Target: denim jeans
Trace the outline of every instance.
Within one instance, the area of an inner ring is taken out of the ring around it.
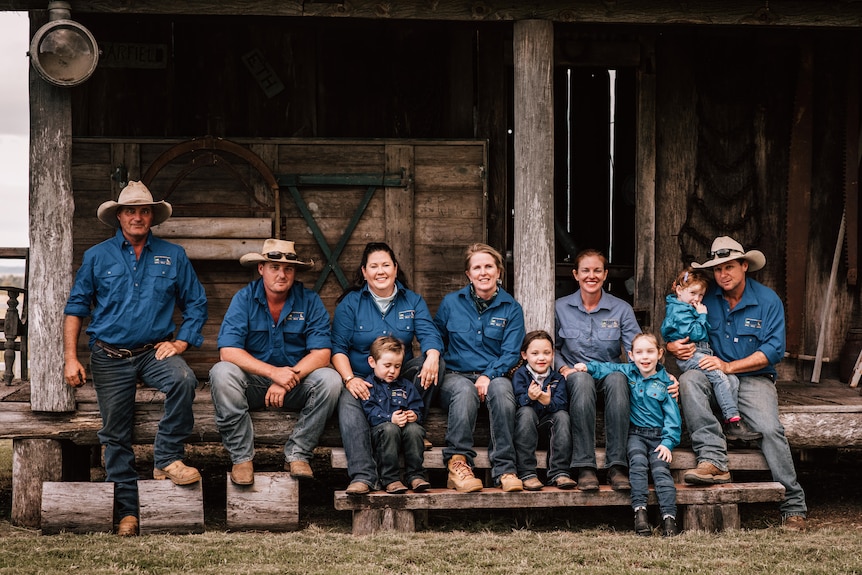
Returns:
[[[568,412],[563,410],[545,414],[540,418],[533,406],[521,406],[517,408],[514,439],[517,462],[517,476],[523,480],[537,476],[537,462],[535,452],[538,444],[539,434],[547,429],[550,434],[547,478],[549,483],[553,483],[560,476],[569,476],[570,460],[572,450],[571,425]]]
[[[132,432],[137,380],[164,393],[164,414],[159,424],[153,448],[155,468],[162,468],[184,457],[184,440],[193,432],[194,420],[192,406],[198,381],[182,357],[177,355],[160,360],[155,359],[155,349],[129,359],[111,359],[101,348],[95,347],[91,355],[91,369],[103,426],[97,435],[104,448],[106,480],[115,483],[115,503],[118,516],[139,515],[138,502],[137,474],[132,443]]]
[[[348,474],[351,482],[362,482],[374,490],[379,489],[377,467],[373,456],[370,427],[360,401],[352,396],[352,394],[344,387],[338,401],[338,415],[339,427],[348,464]],[[414,384],[423,396],[424,407],[423,412],[423,421],[427,420],[429,406],[437,392],[439,385],[431,386],[426,390],[422,388],[417,378],[425,359],[424,354],[408,361],[402,368],[402,376],[413,380]],[[444,361],[440,359],[440,379],[442,379]]]
[[[631,484],[631,504],[633,509],[647,506],[649,471],[652,475],[655,491],[657,496],[662,517],[669,515],[675,517],[677,512],[676,501],[676,491],[669,464],[659,458],[656,449],[661,443],[662,435],[662,428],[649,428],[630,426],[627,447],[629,466],[629,476]]]
[[[400,451],[403,452],[405,476],[408,487],[415,478],[427,479],[424,468],[424,444],[425,430],[422,425],[415,422],[407,423],[403,428],[391,422],[386,422],[373,427],[371,433],[374,450],[374,456],[377,463],[379,476],[383,487],[401,479]]]
[[[571,423],[573,448],[571,462],[573,468],[596,468],[595,447],[596,408],[597,393],[604,393],[604,411],[606,455],[606,466],[627,466],[626,445],[629,423],[629,385],[625,375],[618,372],[612,373],[598,382],[586,372],[575,372],[566,377],[570,395],[569,414]]]
[[[804,491],[798,482],[790,448],[785,435],[784,429],[779,420],[777,393],[774,384],[770,378],[763,376],[744,376],[739,378],[738,402],[741,415],[754,431],[763,434],[758,443],[771,471],[773,479],[785,486],[785,498],[779,506],[783,515],[803,515],[807,513]],[[679,379],[682,410],[698,462],[707,461],[723,471],[729,470],[726,441],[722,433],[721,425],[713,410],[716,405],[712,387],[704,373],[696,369],[684,373]]]
[[[726,374],[720,370],[706,370],[704,373],[712,385],[715,398],[725,421],[739,416],[738,397],[739,380],[734,374]],[[708,342],[696,342],[696,350],[693,356],[687,360],[678,360],[677,364],[682,372],[700,369],[698,365],[702,358],[714,355]]]
[[[443,450],[444,461],[448,462],[452,455],[458,454],[465,455],[471,467],[476,454],[473,448],[473,435],[480,401],[474,382],[481,374],[474,373],[466,374],[448,371],[444,376],[440,391],[441,405],[448,413],[448,420],[446,436],[446,446]],[[513,438],[517,406],[511,380],[505,377],[491,379],[486,400],[490,418],[489,458],[492,466],[492,475],[496,483],[504,473],[517,473],[515,450]]]
[[[254,455],[254,435],[253,426],[249,412],[264,407],[266,391],[272,383],[269,378],[247,373],[233,363],[221,361],[210,370],[211,393],[215,410],[216,425],[221,435],[223,444],[230,455],[233,465],[253,460]],[[334,411],[343,385],[337,371],[324,366],[313,371],[285,396],[283,410],[300,410],[297,422],[284,448],[285,461],[309,461],[325,426],[327,420]]]

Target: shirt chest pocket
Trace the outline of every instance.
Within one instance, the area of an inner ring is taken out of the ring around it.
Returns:
[[[290,314],[283,322],[282,330],[285,336],[285,340],[292,340],[296,334],[303,332],[305,321]]]
[[[619,341],[621,338],[620,320],[613,319],[595,320],[595,331],[597,338],[603,341]]]
[[[249,325],[249,330],[246,344],[248,352],[258,357],[265,352],[269,352],[271,347],[270,344],[270,326],[269,322],[253,321]]]
[[[94,268],[94,275],[96,279],[96,290],[100,296],[104,296],[112,299],[119,298],[124,298],[128,290],[125,282],[127,271],[124,265],[120,262],[108,262],[110,263],[100,265]]]
[[[162,302],[166,302],[175,298],[176,290],[176,282],[177,272],[175,266],[160,264],[147,265],[146,274],[148,282],[152,288],[153,297]]]
[[[647,386],[645,392],[646,396],[654,399],[660,402],[664,401],[668,394],[666,387],[662,382],[652,381]]]
[[[450,317],[446,324],[446,329],[450,332],[463,334],[471,331],[472,329],[470,322],[464,316],[460,316],[456,317]]]

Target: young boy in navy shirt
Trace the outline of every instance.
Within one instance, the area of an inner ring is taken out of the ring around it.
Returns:
[[[422,424],[423,402],[413,383],[399,376],[405,353],[404,344],[396,338],[389,336],[380,336],[371,344],[368,362],[373,371],[365,380],[372,385],[369,398],[361,402],[371,427],[372,445],[380,479],[388,494],[405,493],[408,489],[400,479],[401,475],[399,455],[403,451],[406,481],[414,492],[426,491],[430,486],[424,467],[424,446],[425,430]]]

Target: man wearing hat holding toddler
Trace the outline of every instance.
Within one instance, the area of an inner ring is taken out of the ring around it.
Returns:
[[[331,345],[329,316],[319,296],[296,280],[297,268],[310,269],[314,263],[297,257],[293,241],[266,239],[260,252],[248,253],[240,258],[241,265],[256,268],[260,276],[235,294],[226,313],[218,335],[220,360],[210,371],[211,392],[215,409],[216,424],[232,462],[230,480],[237,485],[253,484],[254,431],[249,411],[265,407],[295,410],[301,412],[284,450],[285,468],[295,478],[314,478],[309,462],[326,422],[336,407],[343,386],[339,374],[330,367]]]
[[[117,228],[114,236],[86,251],[64,311],[64,378],[71,387],[81,387],[86,381],[86,371],[77,356],[77,345],[84,318],[90,318],[87,330],[91,355],[90,365],[103,425],[98,435],[104,450],[106,480],[114,483],[115,510],[119,519],[118,536],[134,536],[138,530],[139,503],[132,435],[136,388],[138,381],[165,393],[164,414],[159,424],[153,448],[155,479],[169,479],[179,485],[194,484],[202,479],[198,470],[183,463],[185,439],[191,434],[194,424],[192,406],[198,381],[181,355],[190,346],[200,346],[203,341],[201,330],[207,318],[207,301],[205,293],[183,248],[153,236],[150,228],[167,220],[172,214],[172,206],[164,201],[155,202],[149,190],[141,181],[130,181],[115,201],[103,202],[96,215],[106,225]],[[182,322],[175,336],[174,307],[182,312]]]
[[[785,321],[784,308],[780,298],[773,290],[746,276],[765,267],[766,259],[760,250],[745,251],[741,244],[727,235],[715,239],[704,263],[693,262],[691,267],[712,269],[715,284],[706,293],[702,302],[707,308],[709,341],[715,355],[704,357],[699,364],[700,370],[688,370],[680,378],[680,397],[684,417],[698,461],[697,468],[685,471],[684,479],[687,483],[700,484],[726,483],[731,480],[728,464],[727,445],[720,422],[713,410],[714,401],[712,386],[703,371],[716,369],[739,377],[738,400],[740,414],[753,430],[762,434],[759,445],[775,480],[785,486],[785,497],[780,506],[784,527],[795,530],[805,530],[807,509],[804,492],[798,481],[789,445],[779,419],[775,365],[783,358],[785,350]],[[667,343],[667,350],[681,360],[687,360],[695,352],[695,344],[685,339]]]

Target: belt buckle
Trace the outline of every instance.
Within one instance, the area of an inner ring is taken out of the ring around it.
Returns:
[[[133,355],[132,351],[127,349],[121,348],[117,348],[117,351],[120,352],[119,355],[120,358],[129,358],[133,357]]]

